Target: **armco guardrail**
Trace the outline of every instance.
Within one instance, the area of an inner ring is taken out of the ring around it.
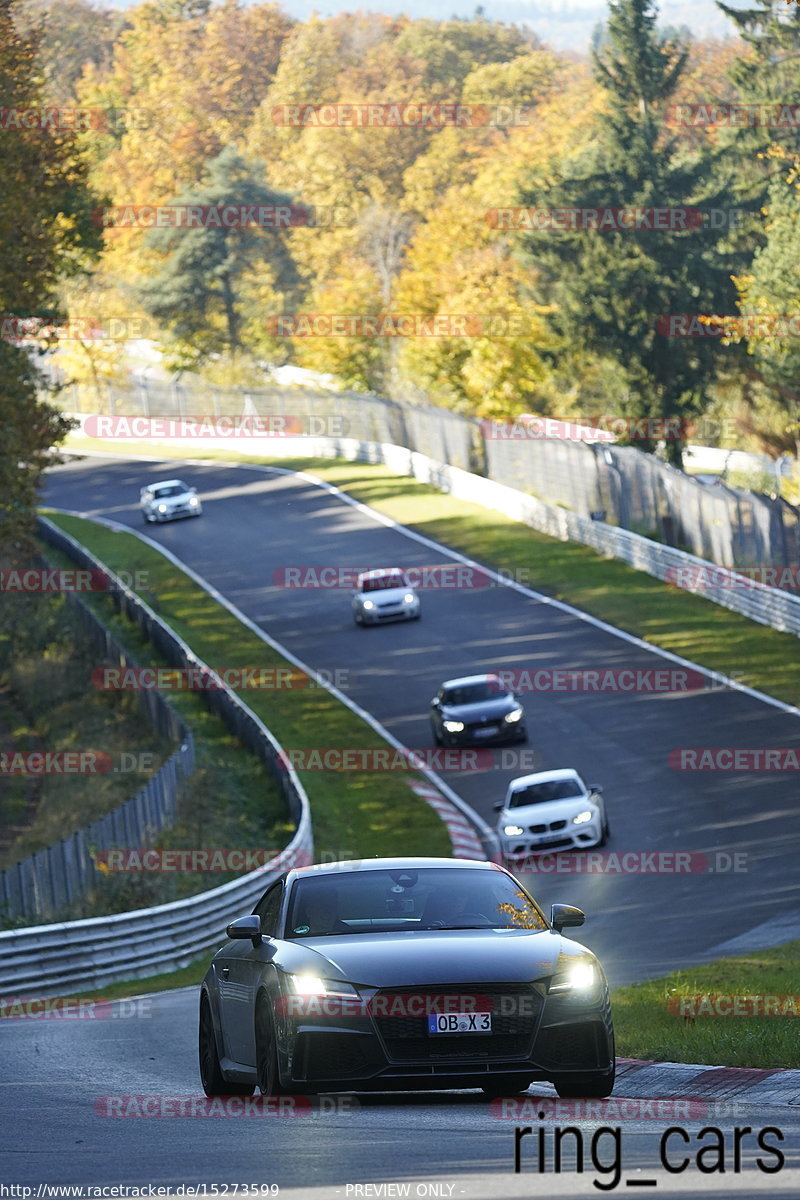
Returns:
[[[58,842],[22,859],[0,873],[0,913],[4,919],[49,919],[87,893],[99,877],[92,852],[119,846],[148,846],[154,833],[174,823],[177,813],[177,793],[182,781],[190,776],[194,768],[194,746],[191,732],[171,705],[155,690],[137,692],[139,701],[154,727],[163,735],[181,743],[138,793],[109,813]],[[90,640],[101,655],[117,659],[124,666],[135,665],[112,633],[74,593],[66,593],[66,598],[78,615]]]
[[[248,912],[267,885],[288,867],[312,860],[312,835],[310,815],[306,807],[300,825],[286,850],[264,867],[210,891],[169,904],[122,914],[0,933],[0,995],[7,997],[68,995],[97,989],[120,980],[136,979],[186,966],[208,949],[225,941],[225,926],[236,917]]]
[[[286,849],[267,865],[208,892],[161,906],[111,916],[0,932],[0,994],[32,994],[43,996],[95,989],[117,980],[138,978],[183,966],[216,941],[224,940],[224,926],[235,916],[247,910],[269,882],[290,865],[313,860],[313,837],[309,801],[293,767],[280,759],[280,747],[264,724],[158,616],[85,548],[44,518],[40,518],[39,532],[50,543],[59,547],[81,566],[107,573],[110,581],[108,591],[176,667],[191,666],[214,678],[218,686],[204,693],[212,707],[231,724],[237,736],[263,760],[281,786],[297,828]]]

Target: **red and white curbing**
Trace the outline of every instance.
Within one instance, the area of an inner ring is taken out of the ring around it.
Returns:
[[[614,1097],[639,1098],[666,1096],[673,1098],[695,1098],[718,1102],[735,1099],[748,1105],[800,1105],[800,1069],[772,1069],[742,1068],[618,1058]]]
[[[434,809],[446,825],[452,846],[454,858],[471,859],[486,861],[486,852],[472,825],[456,806],[430,785],[420,781],[413,781],[408,783],[415,793]]]

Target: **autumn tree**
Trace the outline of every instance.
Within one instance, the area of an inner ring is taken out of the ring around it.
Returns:
[[[91,210],[96,201],[87,187],[87,167],[80,157],[71,131],[22,127],[3,131],[3,192],[0,207],[0,311],[7,325],[0,341],[0,477],[0,549],[5,556],[17,557],[29,548],[41,475],[49,459],[49,448],[63,440],[70,426],[58,409],[38,397],[42,380],[29,351],[15,342],[16,320],[57,314],[56,300],[59,276],[79,274],[99,245],[99,231],[91,224]],[[34,107],[42,101],[43,80],[37,57],[38,35],[35,30],[23,34],[16,25],[14,0],[0,0],[0,94],[7,109]]]

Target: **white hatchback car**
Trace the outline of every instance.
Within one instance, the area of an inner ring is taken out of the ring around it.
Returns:
[[[161,522],[183,517],[199,517],[202,513],[202,505],[197,495],[196,489],[187,485],[178,478],[153,483],[141,489],[140,496],[140,506],[145,523]]]
[[[410,586],[401,568],[382,568],[366,571],[358,575],[356,588],[352,598],[352,610],[355,623],[359,625],[374,624],[388,621],[418,619],[420,615],[420,602],[414,588]]]
[[[534,853],[584,849],[604,845],[610,831],[601,787],[586,784],[574,769],[561,769],[527,775],[510,781],[504,801],[493,806],[499,814],[497,830],[503,854],[508,858]]]

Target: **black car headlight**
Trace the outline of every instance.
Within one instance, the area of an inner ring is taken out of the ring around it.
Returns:
[[[298,995],[308,996],[327,997],[334,996],[356,1000],[360,1000],[360,993],[351,984],[337,980],[328,979],[308,973],[288,974],[287,978],[294,993]]]
[[[552,977],[548,991],[548,995],[568,995],[589,998],[596,990],[599,980],[599,974],[596,964],[587,960],[579,960],[569,966]]]

